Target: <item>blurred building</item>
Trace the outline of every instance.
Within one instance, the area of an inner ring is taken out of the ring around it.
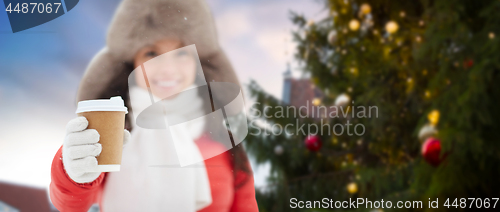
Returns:
[[[27,186],[9,183],[4,182],[0,182],[0,212],[54,212],[58,211],[50,202],[47,190],[42,188],[38,188]]]
[[[292,73],[289,65],[288,64],[287,69],[283,75],[284,77],[282,100],[286,105],[292,106],[298,109],[302,107],[303,114],[305,115],[305,108],[307,108],[307,112],[310,117],[316,118],[320,118],[318,111],[318,106],[322,104],[321,102],[324,96],[323,92],[312,83],[310,79],[306,78],[301,79],[297,79],[292,76]],[[320,112],[329,111],[328,107],[325,109],[322,108]]]

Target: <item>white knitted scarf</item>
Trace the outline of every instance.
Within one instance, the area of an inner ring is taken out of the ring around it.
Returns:
[[[187,155],[195,162],[202,157],[194,141],[203,133],[204,122],[195,124],[186,124],[177,129],[175,133],[171,133],[168,129],[145,129],[135,125],[131,133],[131,141],[124,147],[120,172],[108,173],[103,194],[102,204],[104,212],[127,211],[175,211],[192,212],[197,211],[211,204],[212,199],[209,182],[204,162],[181,168],[178,153],[175,147],[182,143],[184,149],[189,148],[191,153]],[[192,92],[182,92],[172,99],[160,101],[168,103],[168,107],[164,107],[165,114],[170,120],[176,116],[181,117],[198,113],[198,117],[203,116],[202,106],[203,102],[199,96]],[[151,105],[151,97],[147,90],[137,87],[131,87],[130,94],[132,110],[135,120],[142,111]],[[176,144],[170,139],[170,135],[175,139]],[[154,101],[159,102],[159,98],[154,97]]]

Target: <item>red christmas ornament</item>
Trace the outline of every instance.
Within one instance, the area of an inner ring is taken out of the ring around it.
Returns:
[[[432,137],[430,137],[423,143],[422,148],[422,155],[427,162],[431,165],[434,166],[438,166],[441,162],[440,156],[441,150],[441,144],[440,140],[437,139]]]
[[[320,140],[319,136],[315,135],[308,135],[305,140],[305,146],[311,151],[317,152],[315,151],[317,151],[321,148],[322,144]]]
[[[475,62],[471,59],[468,59],[464,61],[464,68],[466,68],[467,69],[472,67],[474,63]]]

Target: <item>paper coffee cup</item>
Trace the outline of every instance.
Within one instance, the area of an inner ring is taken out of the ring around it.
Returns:
[[[77,115],[86,117],[89,123],[88,128],[97,130],[100,135],[99,143],[102,145],[101,155],[97,156],[98,165],[96,170],[88,170],[92,172],[110,172],[119,171],[122,157],[123,140],[125,120],[125,116],[128,112],[123,100],[120,96],[119,96],[108,99],[90,100],[78,102],[78,107],[76,113]]]

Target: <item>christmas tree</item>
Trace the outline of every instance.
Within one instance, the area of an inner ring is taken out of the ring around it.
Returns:
[[[293,34],[297,47],[296,59],[300,62],[302,71],[325,96],[311,103],[317,107],[324,106],[336,109],[326,117],[301,117],[297,115],[279,115],[288,103],[268,94],[255,82],[249,83],[250,93],[257,103],[252,107],[253,113],[266,111],[252,121],[246,147],[259,164],[270,163],[271,169],[268,186],[257,191],[260,211],[290,211],[290,199],[317,200],[328,198],[341,201],[351,198],[366,198],[370,200],[411,201],[423,201],[423,209],[392,209],[398,211],[405,210],[432,211],[469,210],[470,199],[465,208],[449,203],[449,207],[442,206],[447,199],[464,198],[490,198],[492,209],[494,202],[491,198],[500,197],[500,109],[500,59],[500,38],[494,36],[500,33],[500,1],[486,0],[481,1],[463,0],[452,1],[438,0],[433,1],[329,0],[324,2],[330,16],[322,20],[310,20],[299,13],[291,13],[291,19],[298,28]],[[334,128],[338,123],[346,128],[347,122],[351,123],[351,135]],[[439,209],[428,209],[429,197],[432,201],[439,197]],[[377,110],[368,117],[368,109],[361,115],[362,107],[368,108],[375,105]],[[313,128],[306,128],[311,124],[331,130],[320,133]],[[363,125],[364,133],[352,133],[355,125]],[[284,129],[287,124],[292,124],[287,133],[275,133],[276,129]],[[306,125],[304,134],[295,128],[297,123]],[[301,209],[305,211],[322,211],[317,209]],[[368,211],[364,207],[353,210]]]

